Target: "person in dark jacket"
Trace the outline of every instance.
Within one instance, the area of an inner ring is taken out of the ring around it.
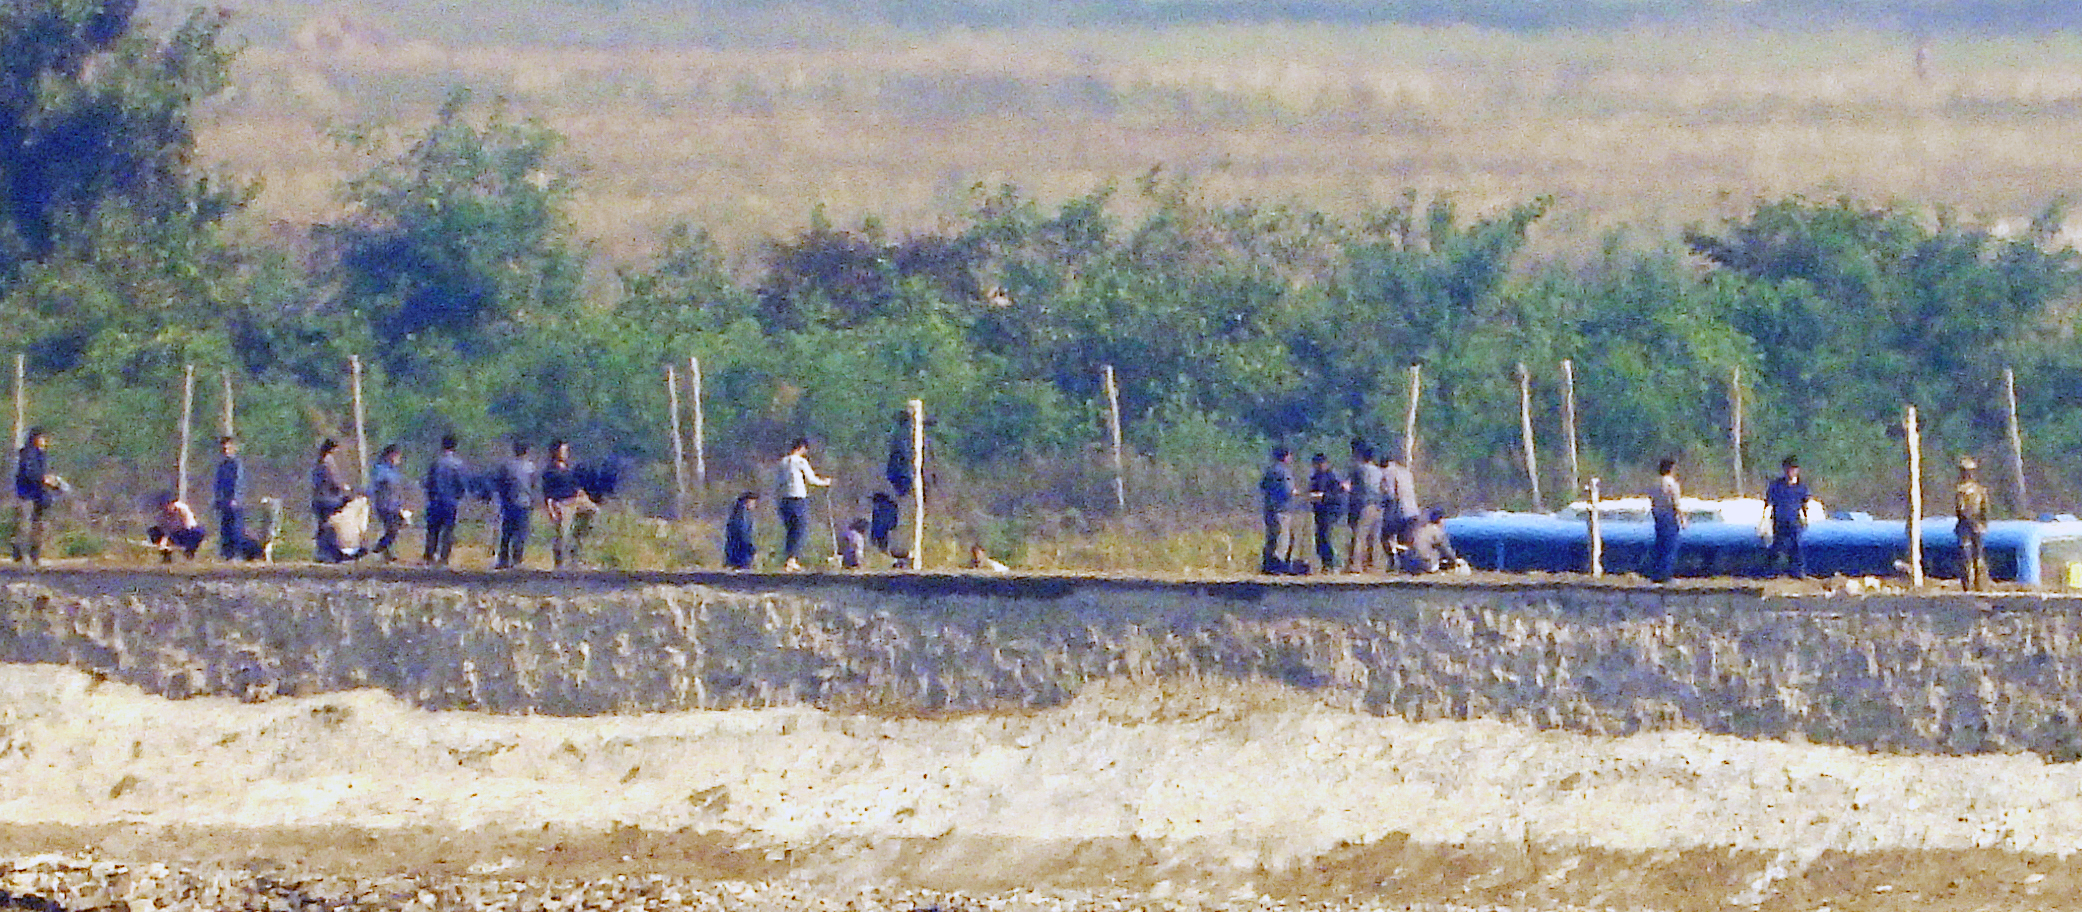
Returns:
[[[1292,572],[1293,541],[1290,512],[1294,501],[1294,479],[1291,464],[1291,453],[1286,447],[1277,447],[1272,452],[1272,461],[1261,478],[1260,485],[1263,501],[1265,540],[1261,560],[1261,572],[1268,574],[1286,574]]]
[[[1781,554],[1785,555],[1787,574],[1795,578],[1807,577],[1801,541],[1807,527],[1806,507],[1811,498],[1810,488],[1801,479],[1801,470],[1796,457],[1788,455],[1782,462],[1782,475],[1768,486],[1764,496],[1772,536],[1767,555],[1767,565],[1776,567]]]
[[[526,442],[516,441],[512,447],[513,456],[501,468],[494,480],[494,491],[501,519],[494,569],[507,569],[519,567],[523,561],[533,507],[540,498],[540,481],[537,466],[529,456],[530,448]]]
[[[15,562],[26,560],[33,565],[40,564],[41,548],[46,532],[46,517],[52,502],[52,495],[59,485],[48,470],[48,435],[40,428],[30,428],[18,453],[15,481],[16,507],[16,526],[11,544]]]
[[[1334,529],[1339,525],[1345,511],[1345,483],[1330,466],[1327,454],[1317,453],[1311,458],[1312,472],[1309,488],[1309,499],[1315,522],[1315,546],[1321,572],[1330,573],[1337,567],[1333,536]]]
[[[886,554],[892,553],[891,536],[900,524],[899,506],[890,495],[878,491],[871,496],[869,539],[875,548]]]
[[[244,515],[247,483],[245,468],[239,454],[241,444],[235,436],[220,437],[221,458],[214,472],[212,504],[219,520],[219,556],[225,560],[245,559],[250,560],[259,558],[259,547],[246,535]]]
[[[311,507],[314,518],[314,558],[321,563],[335,563],[345,559],[343,545],[329,519],[349,502],[350,490],[338,473],[333,457],[338,448],[338,442],[331,438],[326,438],[320,443],[311,473]]]
[[[402,447],[393,443],[384,448],[371,472],[370,487],[370,506],[383,524],[384,531],[371,551],[381,553],[386,562],[396,561],[392,549],[405,523],[404,477],[402,471]]]
[[[747,570],[751,568],[756,555],[756,511],[759,498],[757,492],[745,491],[736,498],[725,528],[724,545],[724,560],[726,568],[738,570]]]
[[[460,504],[469,495],[468,467],[456,452],[458,441],[453,435],[446,435],[441,442],[441,453],[429,466],[423,482],[426,499],[426,537],[423,559],[429,565],[447,566],[452,554],[455,530]]]

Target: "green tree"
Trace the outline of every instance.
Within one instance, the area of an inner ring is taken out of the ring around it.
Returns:
[[[563,138],[535,120],[514,120],[498,105],[479,125],[468,116],[471,94],[460,89],[449,96],[426,131],[401,145],[383,131],[365,128],[344,132],[340,138],[351,150],[376,161],[371,169],[346,185],[350,217],[317,230],[338,287],[337,306],[364,319],[393,375],[419,381],[436,380],[425,368],[441,349],[472,356],[487,353],[500,332],[532,317],[567,312],[578,305],[585,258],[565,214],[573,183],[556,158]]]

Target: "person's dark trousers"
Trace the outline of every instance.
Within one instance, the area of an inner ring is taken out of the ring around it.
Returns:
[[[779,512],[784,528],[784,551],[786,560],[798,560],[800,548],[805,534],[808,512],[808,498],[783,498],[779,499]]]
[[[1804,532],[1803,528],[1796,524],[1784,525],[1774,523],[1772,542],[1769,551],[1770,566],[1776,567],[1781,553],[1785,554],[1787,574],[1795,578],[1803,578],[1807,576],[1801,539]]]
[[[457,505],[437,502],[429,502],[426,513],[426,539],[423,556],[424,563],[446,566],[449,562],[452,551],[457,517]]]
[[[336,563],[343,559],[335,531],[329,521],[334,510],[330,505],[314,501],[312,508],[314,519],[314,559],[321,563]]]
[[[1654,520],[1655,537],[1651,558],[1651,579],[1657,583],[1668,582],[1674,575],[1677,561],[1680,526],[1676,518],[1657,516]]]
[[[394,559],[391,550],[405,523],[402,512],[386,512],[378,514],[385,531],[374,546],[373,551],[384,555],[386,559]]]
[[[1955,527],[1955,533],[1958,539],[1961,559],[1960,578],[1965,591],[1980,591],[1986,589],[1990,578],[1986,554],[1985,531],[1962,522]]]
[[[1323,572],[1332,572],[1336,567],[1335,552],[1333,540],[1333,532],[1340,522],[1342,510],[1328,510],[1319,508],[1315,510],[1315,547],[1320,566]]]
[[[518,567],[523,561],[529,530],[532,510],[525,508],[509,508],[501,508],[501,525],[495,565],[495,569]]]
[[[249,549],[244,528],[243,508],[227,508],[218,508],[220,555],[225,561],[245,558]]]
[[[147,541],[155,545],[166,543],[173,549],[180,551],[192,559],[208,535],[200,526],[169,531],[155,525],[147,530]],[[171,560],[172,554],[170,550],[166,555],[167,560]]]
[[[1261,560],[1261,573],[1280,574],[1290,572],[1289,560],[1292,549],[1291,514],[1284,511],[1268,510],[1264,512],[1265,542]]]

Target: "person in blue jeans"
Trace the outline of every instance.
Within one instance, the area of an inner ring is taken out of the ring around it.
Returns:
[[[1659,476],[1656,486],[1650,493],[1651,511],[1655,536],[1651,557],[1651,579],[1658,583],[1666,583],[1674,576],[1679,549],[1679,538],[1686,521],[1681,508],[1681,488],[1676,475],[1676,460],[1664,457],[1659,464]]]

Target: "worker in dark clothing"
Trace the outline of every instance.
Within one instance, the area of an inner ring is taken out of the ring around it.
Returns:
[[[500,529],[493,569],[518,568],[523,563],[533,506],[540,497],[540,486],[537,466],[529,456],[530,448],[526,442],[516,441],[513,446],[513,456],[501,468],[494,480],[494,492],[500,515]]]
[[[597,506],[582,485],[582,472],[572,464],[569,446],[563,439],[551,443],[549,463],[542,471],[541,483],[546,513],[553,526],[552,552],[555,567],[559,569],[578,563],[583,539],[589,530]]]
[[[916,459],[914,454],[913,419],[909,406],[895,413],[885,470],[885,477],[898,498],[909,497],[913,492],[916,481],[914,474]]]
[[[1375,460],[1375,451],[1371,445],[1362,440],[1355,440],[1352,445],[1353,467],[1347,477],[1346,516],[1350,535],[1345,567],[1347,573],[1375,569],[1377,558],[1382,558],[1382,508],[1380,499],[1385,486],[1384,472]]]
[[[212,505],[219,519],[220,557],[225,560],[256,559],[258,547],[246,536],[244,516],[247,483],[245,470],[239,454],[240,442],[233,436],[220,437],[221,458],[214,472]]]
[[[1770,521],[1771,539],[1768,550],[1767,566],[1776,567],[1782,553],[1785,557],[1787,575],[1804,579],[1807,575],[1802,546],[1802,538],[1807,527],[1806,508],[1812,496],[1809,487],[1802,481],[1801,470],[1796,457],[1788,456],[1782,461],[1782,475],[1768,486],[1764,496],[1765,506]]]
[[[738,570],[750,569],[756,556],[756,510],[759,498],[755,491],[744,491],[735,501],[725,528],[724,545],[724,563],[727,568]]]
[[[456,452],[458,442],[453,435],[442,437],[440,454],[430,465],[422,483],[426,498],[426,536],[423,559],[429,565],[448,566],[453,548],[455,528],[461,502],[469,495],[468,468]]]
[[[1985,546],[1989,522],[1989,491],[1974,478],[1978,463],[1970,456],[1959,459],[1959,479],[1955,489],[1955,530],[1960,550],[1962,587],[1968,591],[1983,591],[1989,586],[1990,575]]]
[[[48,435],[40,428],[32,428],[27,433],[18,454],[15,482],[16,504],[16,524],[11,544],[14,560],[20,562],[26,559],[32,565],[40,564],[42,542],[46,533],[46,517],[59,483],[48,471]]]
[[[875,548],[886,554],[892,553],[891,536],[900,524],[899,507],[895,500],[886,493],[876,491],[871,498],[869,539]]]
[[[1309,488],[1309,499],[1315,522],[1315,547],[1321,572],[1333,572],[1337,565],[1332,532],[1339,524],[1345,511],[1346,484],[1331,467],[1326,454],[1316,453],[1311,458],[1312,472]]]
[[[1263,499],[1263,512],[1265,539],[1261,560],[1261,572],[1267,574],[1287,574],[1292,572],[1293,539],[1291,521],[1291,511],[1295,495],[1290,451],[1283,446],[1272,450],[1272,461],[1261,479],[1260,486]]]
[[[342,543],[330,520],[349,501],[350,489],[340,478],[332,457],[338,448],[338,442],[327,437],[320,443],[311,474],[311,506],[314,519],[314,558],[321,563],[336,563],[345,559]]]

